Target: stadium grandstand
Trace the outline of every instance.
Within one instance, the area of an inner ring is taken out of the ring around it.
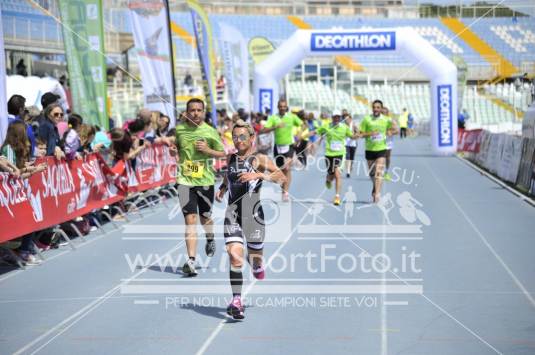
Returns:
[[[478,127],[492,125],[492,130],[498,130],[519,123],[532,98],[531,80],[535,74],[535,22],[530,15],[534,7],[529,1],[510,7],[502,5],[496,8],[489,4],[439,6],[430,4],[412,5],[399,1],[353,1],[320,2],[308,1],[268,1],[259,6],[254,2],[238,1],[221,1],[216,4],[202,2],[207,8],[213,27],[217,53],[219,54],[220,23],[226,23],[239,28],[248,40],[259,37],[267,38],[276,48],[297,29],[365,29],[404,26],[413,28],[448,58],[455,58],[463,67],[465,89],[462,104],[471,117],[470,124]],[[370,98],[395,93],[404,101],[393,105],[395,114],[404,106],[409,107],[421,122],[429,119],[429,95],[425,76],[400,56],[357,55],[359,57],[338,57],[330,61],[319,58],[308,58],[287,77],[283,86],[292,104],[313,110],[332,109],[340,103],[352,108],[356,114],[364,114]],[[18,59],[24,56],[34,74],[59,76],[65,69],[61,25],[41,10],[46,9],[57,17],[58,11],[55,1],[28,2],[23,0],[7,0],[2,2],[3,26],[9,60],[8,70],[13,70]],[[129,50],[133,45],[132,32],[125,1],[105,1],[104,23],[106,30],[106,48],[110,73],[119,64],[138,77],[137,58]],[[198,83],[201,77],[194,46],[194,34],[190,15],[185,10],[185,5],[171,2],[171,14],[177,82],[190,70]],[[113,115],[120,118],[132,115],[141,104],[141,85],[125,75],[123,80],[110,86],[110,97],[114,103]],[[522,85],[514,84],[517,77],[522,81]]]

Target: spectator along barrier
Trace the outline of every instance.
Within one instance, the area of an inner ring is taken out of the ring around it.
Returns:
[[[0,243],[17,238],[35,231],[46,229],[82,216],[94,210],[123,200],[132,192],[141,192],[169,184],[174,184],[176,176],[176,159],[172,157],[166,145],[154,145],[145,149],[136,157],[134,165],[131,161],[119,161],[113,168],[109,167],[98,153],[87,154],[82,160],[59,161],[50,156],[36,162],[46,161],[47,169],[24,180],[5,173],[0,173],[0,219],[2,223],[0,230]]]

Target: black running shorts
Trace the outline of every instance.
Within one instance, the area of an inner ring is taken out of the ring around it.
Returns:
[[[212,208],[214,201],[214,186],[195,186],[179,185],[178,188],[179,200],[184,216],[191,214],[197,214],[203,217],[209,218],[211,216]]]

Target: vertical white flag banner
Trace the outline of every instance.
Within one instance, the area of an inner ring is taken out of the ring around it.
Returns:
[[[135,47],[138,57],[144,95],[144,106],[150,110],[159,111],[169,116],[171,121],[170,125],[174,126],[176,121],[175,112],[175,103],[174,80],[172,66],[172,52],[170,47],[167,8],[164,0],[130,0],[128,4],[134,37]]]
[[[225,71],[225,75],[230,101],[235,109],[244,108],[246,112],[250,112],[250,101],[249,68],[247,42],[240,31],[234,27],[220,22],[221,36],[221,45]]]
[[[7,100],[6,77],[5,52],[4,47],[3,26],[2,22],[1,9],[0,12],[0,146],[2,145],[6,137],[8,127],[7,106]]]

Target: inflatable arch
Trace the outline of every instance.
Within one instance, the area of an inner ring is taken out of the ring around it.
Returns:
[[[255,109],[263,113],[267,107],[274,113],[279,95],[279,83],[280,79],[307,56],[330,56],[344,54],[354,55],[358,53],[393,53],[400,54],[411,62],[430,78],[431,86],[431,121],[430,125],[433,150],[437,154],[451,154],[456,151],[457,141],[457,69],[453,63],[411,28],[393,28],[391,29],[356,30],[298,30],[274,52],[255,68],[254,91]]]

